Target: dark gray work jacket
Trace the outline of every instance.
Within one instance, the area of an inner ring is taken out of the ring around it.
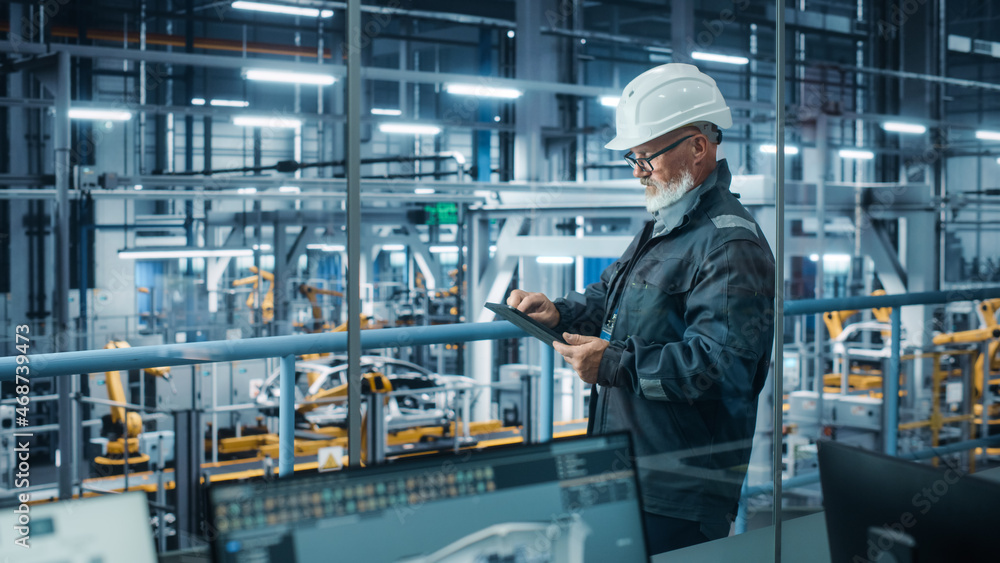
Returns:
[[[775,280],[773,253],[757,223],[729,189],[731,175],[725,160],[718,162],[714,185],[703,185],[678,227],[652,238],[653,222],[649,222],[620,258],[603,272],[599,281],[587,287],[584,295],[556,300],[561,318],[556,330],[599,337],[609,318],[618,312],[599,368],[597,388],[591,397],[590,432],[596,434],[625,430],[632,432],[645,511],[699,522],[721,532],[735,513],[754,433],[758,396],[765,382],[772,352]]]

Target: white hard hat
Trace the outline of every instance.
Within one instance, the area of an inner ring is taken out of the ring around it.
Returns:
[[[613,150],[630,149],[681,127],[699,122],[708,122],[726,130],[732,126],[731,112],[714,80],[692,65],[680,63],[669,63],[651,69],[639,75],[625,87],[616,109],[616,136],[604,146]]]

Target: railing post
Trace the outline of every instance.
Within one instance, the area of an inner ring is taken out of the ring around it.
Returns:
[[[538,415],[537,434],[539,442],[547,442],[552,439],[553,429],[554,395],[554,348],[539,341],[541,352],[541,370],[538,386]]]
[[[900,363],[901,319],[901,307],[892,307],[891,314],[891,352],[888,373],[884,374],[883,387],[883,402],[885,426],[884,445],[884,452],[888,455],[897,456],[898,427],[899,423],[899,395]]]
[[[385,435],[384,394],[373,392],[368,395],[367,430],[367,464],[370,466],[381,464],[385,461]]]
[[[525,444],[531,444],[536,442],[533,419],[534,411],[533,404],[534,400],[533,385],[533,376],[530,371],[521,374],[521,399],[522,411],[520,415],[522,427],[521,433]]]
[[[291,475],[294,471],[294,428],[295,370],[295,355],[281,356],[280,373],[279,436],[279,477],[283,478]]]

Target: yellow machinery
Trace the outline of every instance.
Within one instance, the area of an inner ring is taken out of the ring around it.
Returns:
[[[259,292],[260,278],[268,282],[268,287],[261,301],[262,321],[267,324],[274,318],[274,275],[270,272],[264,271],[260,271],[254,266],[250,266],[250,270],[254,275],[232,281],[232,286],[239,286],[252,284],[253,291],[249,294],[246,303],[249,308],[253,309],[256,304],[255,298]]]
[[[990,372],[1000,370],[1000,358],[997,353],[1000,348],[1000,326],[995,315],[1000,307],[1000,299],[992,299],[978,303],[977,308],[984,326],[978,329],[936,335],[933,339],[934,345],[959,344],[966,343],[970,344],[988,342],[986,355],[979,353],[973,368],[973,397],[974,411],[977,416],[982,416],[982,406],[980,402],[985,386],[995,383],[1000,383],[1000,380],[994,380],[986,381],[987,360]],[[1000,405],[994,405],[995,409],[990,409],[989,418],[996,417],[1000,412]],[[1000,421],[992,421],[991,424],[1000,423]]]
[[[882,386],[881,370],[873,369],[863,373],[852,373],[848,378],[849,388],[855,390],[868,390],[877,389]],[[844,321],[856,314],[859,310],[846,310],[844,311],[833,311],[824,313],[823,318],[830,338],[835,339],[844,332]],[[841,375],[834,373],[824,375],[824,386],[827,392],[841,392]],[[873,316],[880,322],[889,323],[891,319],[891,307],[886,307],[872,309]],[[872,292],[872,296],[886,295],[885,291],[880,289]],[[891,337],[890,331],[881,331],[883,339],[887,339]]]
[[[125,408],[120,406],[111,406],[111,420],[113,424],[121,424],[123,429],[122,435],[107,444],[107,456],[99,456],[94,459],[95,463],[106,466],[124,466],[127,457],[128,464],[146,463],[149,459],[147,455],[139,453],[138,435],[142,432],[143,426],[141,415],[137,412],[133,411],[126,412]],[[120,403],[128,403],[121,379],[121,375],[119,371],[109,371],[104,374],[109,400]],[[148,368],[143,370],[148,374],[159,377],[169,378],[170,367]],[[113,341],[106,344],[105,349],[114,349],[131,347],[126,341]]]
[[[310,302],[313,321],[312,328],[305,331],[313,333],[328,329],[329,325],[324,322],[322,309],[319,305],[317,295],[329,295],[343,298],[343,293],[336,291],[317,287],[305,284],[301,284],[298,289],[300,293],[306,297]],[[366,322],[363,317],[362,323]]]

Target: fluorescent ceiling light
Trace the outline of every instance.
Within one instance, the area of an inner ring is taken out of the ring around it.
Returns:
[[[776,145],[767,144],[760,146],[760,152],[768,154],[777,154],[777,149]],[[786,155],[795,155],[799,154],[799,148],[795,146],[791,145],[784,145],[784,151]]]
[[[236,125],[243,126],[277,128],[297,128],[301,126],[301,121],[297,119],[275,116],[238,116],[232,118],[232,123]]]
[[[209,102],[211,106],[232,107],[249,107],[249,102],[241,100],[213,99]]]
[[[520,97],[523,93],[519,90],[508,88],[502,88],[485,85],[467,84],[447,84],[445,89],[449,94],[464,95],[469,95],[481,97],[505,98],[512,99]]]
[[[314,8],[253,2],[240,0],[232,3],[232,8],[244,10],[291,15],[310,17],[319,17],[328,18],[333,16],[333,10],[321,10]]]
[[[1000,158],[998,158],[997,161],[998,164],[1000,164]]]
[[[194,105],[201,106],[205,105],[206,101],[204,98],[192,98],[191,100],[191,104]]]
[[[745,65],[749,63],[749,59],[745,57],[724,55],[711,53],[699,52],[692,52],[691,57],[694,59],[728,64]]]
[[[118,258],[123,259],[155,259],[188,258],[230,257],[253,256],[253,250],[244,248],[198,248],[169,248],[127,249],[118,251]]]
[[[271,245],[266,243],[261,245],[255,244],[253,246],[253,250],[268,251],[272,250],[271,249]]]
[[[436,193],[436,190],[432,188],[415,188],[414,190],[414,194],[421,195],[425,195],[432,194]]]
[[[264,69],[246,69],[243,74],[246,79],[250,80],[276,82],[306,84],[329,85],[333,84],[336,79],[332,75],[280,71]]]
[[[900,133],[915,134],[922,134],[926,132],[926,126],[917,124],[897,122],[882,122],[882,128],[887,131]]]
[[[841,149],[839,152],[839,156],[845,159],[849,159],[870,160],[874,158],[874,153],[865,150],[847,149]]]
[[[286,193],[300,193],[301,191],[300,187],[296,186],[279,186],[279,192]]]
[[[601,96],[600,101],[601,105],[609,107],[616,107],[620,99],[620,96]]]
[[[371,108],[370,112],[375,115],[398,116],[402,115],[402,111],[400,109],[382,108]]]
[[[566,265],[575,263],[575,258],[567,256],[536,256],[536,262],[540,264],[555,264]]]
[[[385,251],[401,251],[406,249],[405,245],[401,244],[386,244],[381,246],[381,249]]]
[[[513,30],[508,30],[506,34],[508,38],[514,38],[515,36],[515,31]]]
[[[379,131],[386,133],[415,134],[420,134],[435,135],[440,133],[441,128],[436,126],[414,124],[392,123],[383,123],[379,125]]]
[[[314,244],[308,244],[306,249],[316,250],[320,250],[326,252],[341,252],[345,250],[345,245]]]
[[[121,110],[111,110],[83,108],[71,108],[69,111],[69,117],[72,119],[95,120],[122,121],[130,120],[132,116],[132,112]]]
[[[981,140],[985,140],[1000,141],[1000,132],[994,131],[982,130],[976,131],[976,138]]]
[[[244,188],[238,188],[237,191],[238,194],[255,194],[258,190],[254,187],[246,187]]]
[[[137,184],[133,186],[134,190],[141,190],[143,189],[143,185],[141,184]]]
[[[431,246],[428,248],[428,252],[437,254],[442,253],[456,253],[460,250],[458,246],[450,245],[441,245],[437,246]]]

